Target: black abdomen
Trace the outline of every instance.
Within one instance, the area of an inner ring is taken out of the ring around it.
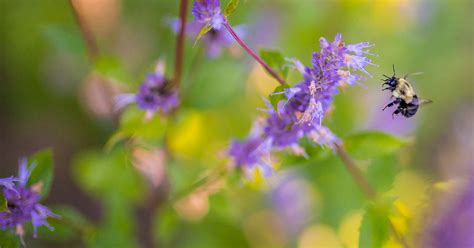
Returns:
[[[416,114],[417,111],[419,107],[419,102],[417,97],[416,94],[413,98],[413,100],[409,103],[408,104],[403,101],[400,103],[400,107],[402,107],[402,112],[401,110],[402,115],[408,118],[411,117]]]

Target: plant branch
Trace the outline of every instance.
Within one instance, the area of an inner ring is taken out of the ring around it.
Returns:
[[[99,55],[99,49],[95,38],[92,31],[89,29],[78,8],[74,0],[69,0],[69,3],[73,11],[74,17],[80,29],[82,37],[86,45],[88,55],[91,61],[95,61],[95,60]]]
[[[180,10],[179,14],[180,18],[180,24],[179,31],[177,37],[177,41],[175,53],[175,67],[174,71],[173,82],[175,86],[179,86],[181,80],[182,74],[182,68],[184,56],[184,46],[187,16],[188,0],[181,0],[180,3]]]
[[[359,186],[365,195],[369,200],[375,200],[377,193],[376,191],[370,184],[364,176],[362,172],[358,169],[357,165],[352,157],[348,153],[343,146],[339,144],[335,144],[336,152],[343,162],[346,168],[350,173],[353,178]],[[390,229],[395,238],[406,248],[410,248],[406,241],[401,234],[399,234],[394,225],[392,221],[387,217]]]
[[[336,151],[337,153],[352,176],[353,178],[362,190],[366,197],[371,200],[375,199],[376,195],[377,194],[375,190],[369,183],[365,178],[362,173],[358,168],[354,160],[350,156],[347,152],[342,145],[336,144],[335,143]]]
[[[233,37],[245,51],[255,59],[258,63],[262,65],[267,72],[281,84],[285,84],[285,80],[274,70],[264,61],[242,40],[229,23],[227,20],[224,24],[224,25]]]

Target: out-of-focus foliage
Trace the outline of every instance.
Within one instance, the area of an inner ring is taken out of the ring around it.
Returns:
[[[30,178],[31,182],[42,181],[44,197],[52,190],[46,201],[61,218],[49,221],[56,230],[39,229],[38,240],[26,236],[26,243],[32,247],[137,247],[144,244],[145,229],[151,233],[155,242],[162,247],[401,247],[393,234],[388,220],[412,247],[422,247],[432,223],[426,219],[437,220],[450,206],[443,206],[464,189],[466,171],[472,171],[472,135],[473,77],[473,2],[469,0],[444,1],[440,0],[361,1],[355,0],[304,0],[298,1],[276,0],[240,1],[237,10],[233,6],[237,1],[221,1],[223,6],[230,2],[228,12],[232,25],[244,24],[247,33],[245,40],[276,70],[292,84],[300,80],[283,57],[297,58],[308,65],[322,35],[330,38],[340,31],[348,43],[367,40],[376,45],[370,51],[378,55],[365,86],[344,89],[335,98],[334,108],[323,122],[344,141],[344,145],[370,183],[379,193],[376,199],[368,200],[342,162],[331,150],[303,142],[309,158],[282,152],[277,155],[276,171],[270,179],[257,175],[252,180],[234,172],[230,175],[223,173],[229,164],[225,149],[232,137],[245,137],[253,120],[265,106],[260,97],[269,97],[273,106],[284,97],[281,93],[288,86],[280,86],[237,46],[225,50],[221,57],[208,59],[200,42],[188,37],[186,44],[181,108],[173,117],[155,116],[149,119],[135,106],[129,106],[119,112],[107,107],[104,115],[97,115],[89,108],[98,108],[96,104],[113,102],[114,92],[136,92],[138,86],[159,58],[166,60],[168,77],[173,70],[175,38],[167,20],[178,15],[178,1],[81,0],[85,17],[97,39],[102,54],[92,62],[87,55],[87,49],[67,1],[5,1],[0,2],[0,82],[0,148],[2,152],[2,177],[13,175],[16,168],[16,159],[28,151],[51,145],[56,163],[53,180],[52,154],[48,151],[29,157],[38,164]],[[389,94],[380,90],[381,74],[391,74],[393,63],[399,76],[420,71],[424,74],[407,78],[413,84],[419,97],[432,99],[433,103],[424,107],[411,119],[391,119],[390,113],[380,111],[390,98]],[[311,200],[303,222],[289,232],[290,223],[279,209],[298,209],[299,201],[272,202],[272,194],[280,183],[279,176],[288,171],[294,172],[306,198]],[[162,166],[165,175],[156,188],[135,168],[134,149],[162,149],[167,162]],[[19,247],[19,239],[10,231],[0,231],[0,247]],[[93,95],[85,89],[92,74],[108,82],[96,87]],[[157,208],[151,211],[146,210],[152,196],[157,196]],[[66,207],[62,202],[78,204]],[[148,218],[138,218],[144,212]]]

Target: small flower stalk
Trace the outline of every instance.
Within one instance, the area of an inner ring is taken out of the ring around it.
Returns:
[[[0,227],[2,230],[13,229],[23,242],[23,236],[25,232],[23,227],[25,223],[30,222],[32,223],[34,231],[34,237],[37,238],[37,227],[44,226],[53,231],[53,227],[48,224],[47,219],[48,217],[59,218],[59,216],[54,214],[45,206],[39,203],[41,190],[41,181],[31,186],[27,186],[27,182],[31,173],[34,168],[34,164],[28,168],[26,158],[21,158],[19,164],[19,172],[18,177],[11,177],[0,179],[0,185],[3,195],[6,200],[6,210],[1,212],[0,213]]]
[[[373,46],[366,42],[347,45],[343,42],[341,34],[337,34],[333,42],[329,42],[324,38],[320,39],[321,51],[313,53],[312,66],[305,66],[299,61],[295,59],[288,60],[296,70],[301,73],[303,80],[292,87],[286,87],[283,91],[273,93],[273,95],[284,95],[285,100],[280,100],[274,107],[267,99],[266,102],[268,115],[259,135],[260,143],[266,145],[265,151],[288,149],[298,155],[306,156],[306,152],[299,144],[301,139],[306,138],[318,145],[328,147],[334,150],[341,141],[329,128],[323,125],[323,119],[332,107],[334,95],[339,94],[339,88],[358,84],[366,78],[353,73],[359,71],[371,77],[365,68],[369,65],[375,65],[364,55],[373,55],[366,50]],[[255,150],[261,150],[260,146],[248,146],[239,153],[235,153],[236,143],[232,142],[229,154],[235,163],[250,166],[249,160],[242,160],[242,157],[263,155]],[[242,141],[242,145],[251,142],[250,138],[246,141]],[[257,138],[251,136],[252,140]]]

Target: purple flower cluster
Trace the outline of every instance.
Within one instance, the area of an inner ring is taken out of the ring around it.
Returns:
[[[426,247],[440,248],[445,247],[474,247],[474,236],[472,235],[474,232],[474,169],[468,176],[468,181],[466,187],[459,192],[455,192],[459,194],[454,201],[450,202],[451,204],[444,212],[440,214],[437,221],[435,221],[433,226],[428,229],[426,237]]]
[[[278,102],[276,109],[268,103],[268,117],[259,137],[271,145],[266,148],[279,150],[289,148],[298,154],[305,155],[304,149],[298,145],[299,139],[307,137],[317,144],[328,146],[332,148],[341,141],[326,127],[322,126],[322,121],[333,102],[333,96],[338,93],[338,86],[353,85],[364,79],[363,77],[352,73],[354,71],[360,71],[371,76],[364,68],[368,65],[375,65],[364,55],[369,54],[366,49],[373,46],[366,42],[349,45],[343,43],[341,34],[337,34],[333,42],[329,42],[324,38],[320,39],[321,51],[313,53],[312,66],[306,67],[298,60],[291,60],[292,64],[302,75],[304,80],[292,87],[287,88],[282,92],[278,92],[273,94],[284,94],[287,99]],[[247,165],[241,158],[244,154],[229,153],[235,163],[242,166]],[[230,150],[235,150],[239,143],[232,142]]]
[[[222,27],[225,22],[225,17],[221,13],[220,0],[195,0],[192,9],[192,13],[196,20],[204,25],[210,25],[214,29],[218,30]]]
[[[308,223],[311,219],[314,205],[313,194],[311,191],[311,187],[296,173],[292,171],[280,174],[276,181],[275,187],[271,191],[271,202],[273,205],[279,218],[284,225],[282,228],[289,237],[295,237]]]
[[[201,38],[201,42],[205,44],[206,53],[209,58],[215,58],[220,56],[223,48],[227,48],[232,46],[235,42],[234,38],[222,27],[218,28],[213,27],[208,33]],[[206,25],[201,22],[195,20],[187,23],[186,30],[187,35],[191,38],[196,38],[200,31],[200,29]],[[168,22],[173,32],[177,33],[179,29],[180,23],[180,19],[174,19]],[[235,30],[239,36],[245,38],[246,34],[246,29],[242,26],[236,26]]]
[[[195,20],[187,24],[187,33],[194,38],[198,35],[201,29],[206,26],[210,26],[211,28],[202,38],[202,42],[206,45],[206,49],[208,57],[213,58],[217,57],[221,54],[222,48],[230,47],[235,41],[233,37],[225,30],[224,25],[226,21],[225,17],[221,13],[221,9],[219,0],[205,0],[199,1],[200,0],[194,2],[192,10]],[[234,28],[240,37],[245,37],[245,30],[241,25]],[[179,20],[177,20],[172,22],[172,28],[176,33],[179,26]]]
[[[23,224],[29,221],[32,223],[34,230],[34,238],[37,234],[37,227],[45,226],[51,230],[54,229],[47,223],[46,219],[49,217],[59,218],[59,216],[55,215],[46,207],[38,203],[40,199],[40,196],[34,186],[30,187],[27,187],[27,182],[31,171],[27,167],[27,159],[21,159],[20,161],[18,178],[12,177],[0,179],[0,186],[3,187],[3,194],[7,203],[7,209],[0,213],[0,227],[3,231],[8,228],[15,228],[17,235],[22,236],[24,232]]]
[[[178,106],[179,102],[179,98],[177,90],[173,88],[169,80],[164,77],[164,68],[163,64],[159,62],[155,71],[155,72],[147,74],[139,89],[138,93],[134,94],[122,94],[117,97],[117,108],[121,108],[130,103],[136,102],[140,109],[147,111],[147,116],[149,117],[153,115],[158,111],[166,113]]]

